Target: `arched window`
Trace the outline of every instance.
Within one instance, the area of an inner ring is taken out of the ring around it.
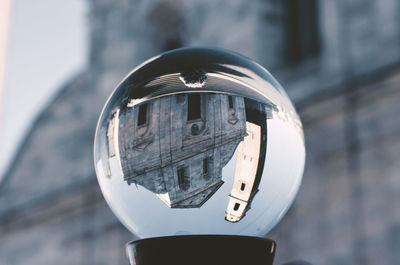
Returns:
[[[240,205],[239,203],[235,203],[233,210],[236,211],[239,209]]]

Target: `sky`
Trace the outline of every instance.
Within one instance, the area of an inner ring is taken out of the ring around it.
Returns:
[[[13,0],[10,8],[8,34],[6,49],[3,89],[0,93],[0,174],[2,178],[16,151],[40,112],[66,82],[86,67],[88,55],[87,23],[87,7],[84,0],[71,0],[67,1],[59,0]]]
[[[5,57],[7,40],[8,32],[8,28],[10,4],[10,0],[2,0],[4,1],[0,1],[0,98],[1,100],[4,82],[4,75]]]

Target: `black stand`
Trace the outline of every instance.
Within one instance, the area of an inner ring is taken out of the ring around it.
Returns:
[[[131,265],[154,265],[158,264],[167,265],[189,265],[194,264],[217,265],[272,265],[274,257],[276,245],[274,241],[262,238],[243,236],[205,235],[196,235],[192,236],[174,236],[144,239],[131,242],[127,244],[127,254]]]

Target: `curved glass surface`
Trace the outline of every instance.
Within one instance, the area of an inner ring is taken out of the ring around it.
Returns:
[[[273,76],[259,65],[240,55],[222,50],[203,48],[176,49],[151,59],[130,73],[116,88],[107,102],[99,119],[95,141],[95,165],[98,180],[105,198],[113,211],[127,228],[140,237],[195,234],[263,235],[273,228],[286,212],[296,195],[302,178],[305,156],[304,140],[301,123],[288,97]]]

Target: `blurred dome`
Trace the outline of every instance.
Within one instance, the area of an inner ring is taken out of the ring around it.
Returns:
[[[106,103],[98,123],[95,141],[95,164],[97,177],[105,198],[113,211],[127,228],[140,237],[195,234],[217,234],[262,236],[272,229],[287,211],[295,197],[300,185],[305,161],[305,150],[302,126],[297,114],[286,94],[272,75],[259,65],[240,55],[224,50],[205,48],[186,48],[168,52],[150,59],[131,72],[116,88]]]

